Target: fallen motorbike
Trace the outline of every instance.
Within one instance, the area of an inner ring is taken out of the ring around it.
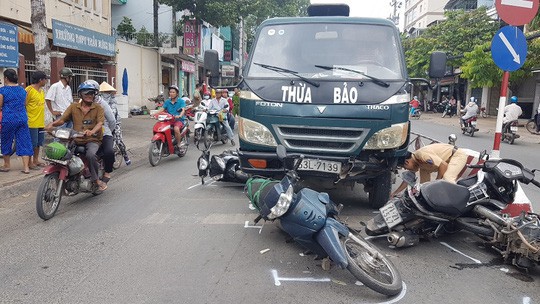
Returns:
[[[319,257],[324,258],[328,257],[342,269],[347,269],[361,282],[366,286],[382,294],[389,295],[395,295],[402,291],[402,283],[399,272],[387,257],[369,242],[356,233],[351,232],[345,224],[337,220],[337,216],[343,205],[336,206],[330,199],[328,193],[320,193],[308,188],[297,190],[299,179],[297,170],[302,161],[303,157],[293,158],[287,157],[284,146],[278,146],[277,150],[278,156],[283,162],[286,168],[286,173],[281,181],[262,178],[251,178],[247,182],[244,190],[254,207],[258,209],[260,214],[255,220],[255,224],[262,219],[273,221],[277,220],[281,229],[288,233],[295,241]]]
[[[82,192],[92,193],[93,195],[97,195],[101,193],[97,185],[91,181],[90,171],[88,165],[88,161],[85,156],[85,146],[79,146],[74,143],[74,139],[78,137],[83,137],[82,133],[76,132],[69,128],[56,128],[50,133],[59,141],[50,143],[44,147],[44,154],[43,159],[50,163],[43,170],[44,176],[38,188],[36,199],[36,209],[39,217],[46,221],[55,215],[63,195],[67,195],[72,196]],[[103,172],[99,172],[100,177]]]
[[[510,144],[514,144],[515,139],[519,138],[520,136],[521,135],[517,134],[518,130],[518,122],[519,121],[516,120],[509,122],[509,126],[505,128],[503,128],[504,130],[501,139],[503,142],[506,141]]]
[[[225,128],[222,124],[220,116],[227,115],[223,112],[215,110],[209,110],[207,115],[206,132],[206,136],[204,137],[205,143],[217,142],[221,141],[224,145],[229,139]]]
[[[239,162],[238,153],[233,150],[224,151],[218,155],[213,155],[210,159],[210,147],[203,151],[197,162],[198,173],[201,178],[201,184],[205,183],[204,177],[210,176],[213,180],[218,181],[245,183],[250,177],[240,169]]]
[[[476,115],[465,120],[465,122],[462,121],[464,120],[460,120],[461,128],[463,134],[467,134],[473,137],[475,132],[480,130],[477,127],[477,119]]]
[[[157,121],[153,128],[153,135],[149,149],[149,161],[152,166],[157,166],[159,163],[162,157],[166,157],[170,155],[175,154],[181,157],[185,156],[188,149],[189,125],[188,120],[185,121],[184,126],[180,132],[180,146],[178,146],[178,140],[174,134],[173,125],[175,120],[174,116],[168,113],[157,114]]]
[[[460,228],[475,234],[501,254],[504,260],[520,268],[530,268],[540,261],[540,222],[538,214],[522,212],[519,216],[512,217],[501,211],[513,203],[516,193],[519,189],[519,182],[526,184],[532,183],[540,188],[540,182],[534,180],[534,170],[525,169],[520,162],[509,159],[488,159],[482,165],[469,165],[470,168],[480,169],[477,175],[461,180],[456,184],[441,180],[418,184],[414,173],[405,170],[402,177],[409,185],[403,196],[391,199],[380,209],[380,213],[366,223],[366,231],[367,235],[380,235],[388,233],[387,240],[396,247],[416,246],[420,237],[440,236],[445,232],[455,232]]]
[[[529,119],[525,126],[526,130],[530,132],[532,134],[540,134],[536,132],[537,128],[537,124],[536,123],[538,115],[540,115],[540,114],[537,113],[532,119]]]

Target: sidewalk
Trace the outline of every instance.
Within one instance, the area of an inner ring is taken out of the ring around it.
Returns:
[[[460,126],[459,123],[459,119],[455,116],[442,118],[440,113],[433,113],[429,112],[427,113],[422,113],[422,114],[419,120],[427,121],[431,121],[436,124],[443,125],[451,126],[457,128],[456,132],[458,132]],[[477,128],[480,130],[476,133],[490,134],[494,136],[495,132],[496,122],[496,116],[491,116],[486,118],[478,117],[477,122]],[[528,119],[519,119],[519,126],[518,133],[521,137],[515,140],[520,141],[531,143],[540,143],[540,135],[536,135],[532,134],[525,129],[524,125],[527,123]],[[414,120],[411,121],[414,123]]]
[[[147,150],[152,134],[152,128],[156,121],[147,115],[129,117],[122,120],[123,139],[128,149],[128,153],[132,162],[131,166],[126,166],[123,161],[120,168],[113,173],[113,179],[115,174],[120,174],[123,172],[132,170],[142,164],[147,160]],[[41,170],[30,170],[30,174],[24,174],[20,172],[23,168],[21,159],[14,154],[11,159],[11,170],[8,172],[0,172],[0,201],[18,195],[26,195],[30,193],[36,192],[43,175]],[[0,165],[3,164],[3,160],[0,160]]]

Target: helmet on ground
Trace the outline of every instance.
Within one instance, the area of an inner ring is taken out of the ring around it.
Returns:
[[[60,77],[63,78],[69,77],[73,76],[73,73],[71,69],[66,67],[65,67],[60,70]]]
[[[94,93],[95,96],[99,90],[99,86],[98,84],[96,89],[96,86],[90,81],[92,80],[87,80],[79,85],[77,92],[79,95],[80,96],[83,94],[87,94],[90,92]]]
[[[518,102],[518,98],[516,96],[512,96],[510,99],[511,102],[513,103],[517,103]]]
[[[168,87],[169,92],[172,88],[173,89],[176,90],[177,94],[179,93],[179,89],[177,85],[172,85]]]
[[[45,154],[49,159],[60,160],[65,156],[67,152],[67,148],[62,143],[58,142],[52,142],[45,146]]]

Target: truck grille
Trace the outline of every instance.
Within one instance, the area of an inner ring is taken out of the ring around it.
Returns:
[[[350,154],[357,150],[369,132],[369,129],[359,128],[336,128],[324,127],[302,126],[278,125],[272,125],[281,143],[290,151],[315,152],[312,150],[321,151],[325,151],[337,153]]]

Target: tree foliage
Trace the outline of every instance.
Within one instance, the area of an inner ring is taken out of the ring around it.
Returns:
[[[409,72],[412,77],[424,77],[429,65],[429,55],[434,51],[443,51],[447,53],[450,59],[449,65],[460,67],[465,61],[464,54],[473,51],[475,47],[491,41],[493,36],[499,27],[499,23],[494,21],[487,16],[485,6],[478,9],[466,12],[462,10],[450,11],[445,12],[445,20],[435,25],[428,27],[419,37],[413,38],[406,38],[403,42]]]
[[[161,0],[160,3],[171,6],[176,11],[182,11],[187,10],[191,12],[193,16],[199,20],[203,20],[217,27],[222,26],[230,26],[235,30],[238,26],[238,24],[241,16],[244,20],[245,27],[244,30],[247,34],[248,45],[251,40],[255,32],[255,28],[264,20],[271,17],[294,16],[300,16],[305,15],[309,4],[309,0],[230,0],[226,1],[220,0]]]
[[[118,35],[126,40],[130,40],[136,32],[136,30],[132,23],[132,19],[129,18],[125,16],[123,16],[123,18],[121,22],[117,25],[116,31]]]

